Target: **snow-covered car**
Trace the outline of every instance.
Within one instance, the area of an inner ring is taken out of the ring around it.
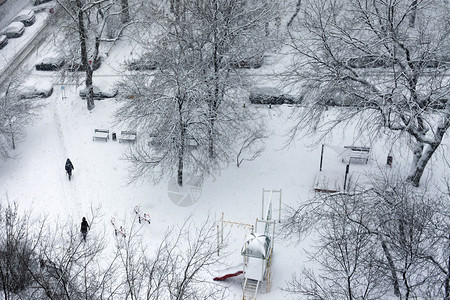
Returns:
[[[25,30],[25,25],[21,22],[11,22],[7,27],[3,29],[1,33],[5,35],[9,38],[16,38],[21,37]]]
[[[99,87],[94,85],[93,88],[93,99],[96,100],[100,100],[109,98],[113,98],[118,94],[118,90],[115,88],[108,88],[104,87],[100,88]],[[87,93],[86,88],[84,88],[79,91],[79,94],[82,99],[86,99],[87,97]]]
[[[63,57],[61,56],[49,56],[44,58],[36,64],[35,65],[36,70],[45,71],[51,71],[58,70],[64,65],[65,61]]]
[[[272,87],[254,87],[250,92],[249,99],[251,103],[256,104],[291,104],[298,103],[294,97],[290,95],[282,93],[279,89]]]
[[[23,84],[18,88],[19,96],[21,98],[46,98],[50,96],[53,92],[53,85],[50,81],[46,80],[41,80],[41,79],[38,81],[28,81]]]
[[[263,62],[263,56],[256,56],[252,57],[249,57],[241,59],[240,59],[230,62],[230,66],[234,68],[241,69],[259,68],[262,66]]]
[[[158,68],[159,64],[156,60],[152,59],[149,55],[144,55],[140,58],[136,59],[127,62],[128,68],[128,70],[136,71],[147,70],[154,70]]]
[[[347,65],[352,68],[371,68],[390,67],[394,64],[393,60],[385,56],[365,55],[362,56],[354,57],[348,59],[347,61]]]
[[[7,45],[8,41],[8,39],[6,35],[2,34],[0,34],[0,49],[1,49]]]
[[[81,64],[81,60],[77,61],[72,61],[67,63],[67,70],[72,72],[79,71],[85,71],[85,69],[82,63]],[[92,68],[93,66],[93,70],[97,70],[100,67],[102,59],[100,56],[93,62]]]
[[[35,0],[33,4],[36,6],[38,5],[52,1],[53,0]]]
[[[18,13],[14,19],[15,22],[21,22],[26,26],[30,26],[34,24],[36,19],[35,20],[35,15],[34,11],[27,9],[28,10],[23,10]]]

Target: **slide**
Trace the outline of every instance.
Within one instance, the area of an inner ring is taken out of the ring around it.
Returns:
[[[237,276],[243,273],[243,271],[239,271],[234,273],[223,275],[225,276],[218,277],[214,277],[213,280],[216,281],[220,281],[224,280],[228,278]]]

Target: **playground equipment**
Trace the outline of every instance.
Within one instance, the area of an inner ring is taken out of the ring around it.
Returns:
[[[273,219],[273,204],[276,203],[276,195],[278,195],[279,211],[279,217],[281,217],[281,190],[267,190],[263,189],[262,200],[262,215],[261,219],[256,219],[254,230],[247,238],[241,251],[241,255],[243,256],[244,264],[243,300],[256,299],[256,294],[261,283],[266,283],[266,292],[270,292],[271,284],[271,261],[273,252],[275,228],[276,220]],[[258,227],[261,222],[263,226]]]
[[[225,276],[215,277],[212,279],[215,281],[221,281],[227,279],[231,277],[234,277],[239,275],[243,273],[243,271],[237,271],[237,272],[229,274],[223,275]]]
[[[220,243],[223,243],[223,237],[224,227],[229,226],[231,227],[236,226],[236,228],[241,228],[245,230],[249,230],[252,232],[253,232],[254,226],[250,224],[237,222],[232,221],[224,220],[224,214],[223,212],[221,217],[220,224],[220,230],[219,228],[220,236]]]
[[[224,232],[224,228],[228,226],[232,228],[243,229],[246,233],[246,237],[249,232],[253,232],[254,228],[254,225],[234,221],[224,220],[224,214],[223,212],[220,220],[220,224],[217,225],[217,247],[218,255],[220,255],[219,250],[220,250],[220,246],[223,242],[224,238],[223,234]],[[217,276],[212,279],[215,281],[220,281],[225,280],[231,277],[235,277],[244,273],[242,270],[236,271],[235,267],[231,269],[231,272],[226,272],[226,274],[221,276]],[[238,268],[242,268],[241,263]]]
[[[217,242],[219,246],[223,241],[223,237],[224,227],[228,226],[246,230],[245,242],[242,248],[241,253],[244,262],[242,271],[232,270],[225,275],[214,277],[213,280],[220,281],[243,274],[244,275],[243,290],[243,300],[256,299],[257,290],[261,284],[265,284],[266,288],[266,292],[270,292],[271,284],[271,260],[273,251],[275,227],[276,221],[273,217],[274,215],[274,205],[278,203],[278,222],[280,222],[281,216],[281,200],[282,190],[268,190],[262,189],[262,204],[261,219],[256,219],[255,225],[225,220],[223,212],[219,225],[217,225]]]

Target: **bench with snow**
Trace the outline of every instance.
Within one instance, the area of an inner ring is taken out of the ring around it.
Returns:
[[[119,139],[119,143],[122,142],[135,142],[137,137],[137,133],[132,131],[121,131],[121,135]]]
[[[350,146],[345,146],[343,147],[349,150],[347,161],[349,163],[358,163],[367,164],[369,159],[370,147]]]
[[[103,129],[94,129],[93,141],[97,139],[104,139],[106,143],[107,142],[109,138],[109,130]]]

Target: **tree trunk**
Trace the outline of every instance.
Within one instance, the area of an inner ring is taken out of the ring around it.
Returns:
[[[183,185],[183,157],[180,155],[179,154],[178,161],[178,165],[177,178],[177,182],[180,187]]]
[[[83,4],[80,0],[75,0],[78,8],[78,27],[80,38],[81,58],[81,62],[84,67],[86,72],[87,106],[88,110],[92,110],[95,106],[93,98],[93,94],[92,79],[93,71],[91,67],[88,62],[88,55],[86,41],[87,40],[86,29],[84,25],[84,11],[82,10]]]
[[[186,126],[184,125],[182,113],[182,108],[183,108],[181,104],[180,103],[178,108],[179,112],[179,122],[181,130],[180,135],[180,143],[178,153],[178,163],[177,178],[177,182],[180,187],[183,185],[183,177],[184,159],[184,155],[186,136]]]
[[[450,300],[450,234],[449,237],[448,242],[449,242],[447,250],[448,259],[447,266],[447,273],[444,282],[444,300]]]
[[[397,275],[396,270],[392,257],[390,253],[387,245],[385,241],[381,241],[382,248],[388,263],[389,268],[391,272],[393,286],[394,290],[394,294],[398,297],[400,296],[400,290],[399,283]]]
[[[439,144],[435,144],[437,145],[427,145],[422,153],[419,154],[417,151],[419,148],[418,146],[414,151],[413,165],[412,168],[410,176],[409,175],[408,180],[412,182],[413,186],[418,187],[422,176],[426,166],[428,162],[437,148]],[[422,145],[421,149],[424,149],[423,145]]]
[[[10,124],[11,135],[12,149],[16,149],[15,143],[14,132],[12,127],[12,123],[10,120],[9,126]]]
[[[415,23],[417,10],[417,0],[413,0],[411,6],[411,12],[409,18],[410,16],[409,22],[409,26],[413,28],[415,27]]]
[[[123,24],[125,24],[129,22],[130,18],[129,11],[128,0],[121,0],[121,9],[122,7],[121,16],[121,20]]]
[[[301,1],[303,0],[298,0],[296,6],[296,8],[294,13],[291,17],[287,24],[288,29],[291,25],[294,19],[295,19],[299,12],[301,7]]]
[[[209,108],[210,125],[209,132],[209,156],[212,160],[214,157],[214,139],[213,137],[215,122],[217,118],[218,101],[219,93],[219,69],[220,71],[219,62],[219,49],[217,33],[217,29],[215,26],[213,40],[214,45],[213,52],[214,74],[214,89],[213,98],[211,101]],[[214,17],[216,21],[217,19],[218,4],[215,0],[215,12]]]
[[[94,100],[93,97],[93,82],[92,77],[93,73],[92,69],[88,66],[86,70],[86,88],[88,92],[87,95],[87,106],[88,110],[92,110],[95,106]]]
[[[426,166],[428,162],[441,143],[444,136],[446,132],[450,127],[450,102],[446,104],[446,108],[445,112],[447,115],[442,117],[441,121],[434,133],[433,142],[427,144],[424,148],[423,143],[419,142],[414,152],[413,164],[410,176],[408,178],[412,183],[415,187],[419,186],[420,180],[422,176]]]

